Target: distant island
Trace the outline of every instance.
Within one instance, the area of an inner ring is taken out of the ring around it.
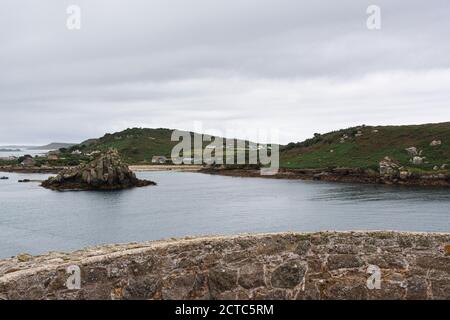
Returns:
[[[16,149],[4,148],[0,148],[0,152],[18,152],[22,150],[20,149]]]
[[[62,148],[68,148],[76,144],[74,143],[67,143],[57,142],[53,142],[46,145],[40,146],[35,146],[29,147],[26,149],[33,150],[56,150]]]
[[[293,142],[286,145],[280,145],[280,171],[275,178],[302,179],[392,184],[450,186],[450,122],[429,124],[394,126],[374,126],[362,125],[321,134],[317,133],[311,138],[301,142]],[[34,157],[30,163],[36,167],[57,168],[88,163],[111,148],[117,150],[124,162],[130,165],[170,164],[171,151],[178,141],[171,141],[172,129],[130,128],[119,132],[106,134],[99,138],[92,138],[78,144],[62,144],[54,143],[41,147],[50,149],[63,145],[60,149],[46,156]],[[256,166],[215,165],[217,166],[206,166],[202,172],[208,173],[241,176],[260,176]],[[9,170],[15,170],[18,161],[0,161],[0,165],[10,165]],[[201,150],[191,150],[195,153],[204,151],[209,142],[204,142]],[[249,149],[248,141],[245,141],[247,153]],[[191,136],[203,134],[190,132]]]

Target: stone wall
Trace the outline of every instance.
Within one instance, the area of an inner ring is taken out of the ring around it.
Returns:
[[[450,234],[405,233],[391,232],[324,232],[320,233],[290,233],[194,238],[96,247],[69,253],[53,253],[34,257],[23,255],[0,261],[0,298],[7,299],[331,299],[450,299]],[[71,277],[66,270],[70,266],[80,270],[80,289],[73,288],[75,275]],[[378,276],[380,280],[380,289],[376,289]]]

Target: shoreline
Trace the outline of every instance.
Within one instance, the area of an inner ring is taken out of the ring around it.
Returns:
[[[370,184],[383,185],[404,186],[427,187],[440,187],[445,188],[450,187],[450,174],[430,174],[416,175],[406,178],[382,176],[375,172],[370,172],[363,169],[343,168],[325,170],[323,169],[289,169],[281,168],[277,174],[273,175],[261,175],[260,170],[250,169],[226,169],[204,168],[199,173],[237,177],[246,177],[295,180],[319,181],[349,183]]]
[[[62,167],[64,166],[58,167],[28,167],[8,166],[0,166],[0,172],[19,173],[52,173],[56,174],[58,173],[62,170],[67,168],[69,167]]]
[[[376,172],[363,169],[355,168],[317,169],[296,169],[280,168],[277,174],[273,175],[261,175],[260,170],[251,168],[217,168],[205,167],[201,165],[130,165],[129,167],[132,171],[137,172],[175,171],[184,172],[194,172],[206,174],[236,177],[261,178],[298,180],[335,182],[371,184],[401,186],[432,187],[450,188],[450,173],[434,173],[414,174],[408,177],[383,176]],[[0,166],[0,172],[29,173],[43,173],[56,174],[69,167],[22,167]]]
[[[129,167],[132,171],[139,172],[165,171],[175,171],[196,172],[202,169],[202,165],[130,165]],[[8,166],[0,166],[0,172],[21,173],[50,173],[57,174],[62,170],[70,168],[69,166],[41,167],[30,167]]]
[[[197,172],[202,170],[202,165],[129,165],[130,170],[137,172],[142,172],[163,171],[174,171],[193,172]]]

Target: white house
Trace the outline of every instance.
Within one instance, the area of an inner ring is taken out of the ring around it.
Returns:
[[[153,156],[152,159],[152,163],[158,164],[162,164],[167,163],[168,160],[167,157],[163,156]]]

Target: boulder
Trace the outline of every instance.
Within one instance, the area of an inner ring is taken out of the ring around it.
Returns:
[[[430,144],[430,146],[438,146],[442,144],[442,141],[440,140],[433,140]]]
[[[127,165],[122,162],[116,149],[111,149],[89,163],[80,165],[75,167],[62,170],[57,176],[50,178],[42,183],[42,186],[54,190],[115,190],[136,187],[141,187],[156,184],[151,181],[137,179],[134,173],[129,169]]]
[[[412,163],[415,165],[422,165],[424,161],[424,157],[415,156],[414,158],[413,156]]]
[[[408,179],[411,175],[409,171],[400,171],[400,175],[399,173],[400,179],[404,180]]]
[[[379,172],[381,176],[391,177],[398,176],[399,174],[399,170],[400,166],[393,160],[390,158],[386,156],[384,159],[379,162]]]
[[[22,253],[16,256],[16,257],[19,262],[26,262],[31,260],[32,258],[33,257],[29,254],[25,253]]]
[[[408,153],[409,155],[413,157],[418,155],[419,154],[417,148],[415,147],[410,147],[405,149]]]

